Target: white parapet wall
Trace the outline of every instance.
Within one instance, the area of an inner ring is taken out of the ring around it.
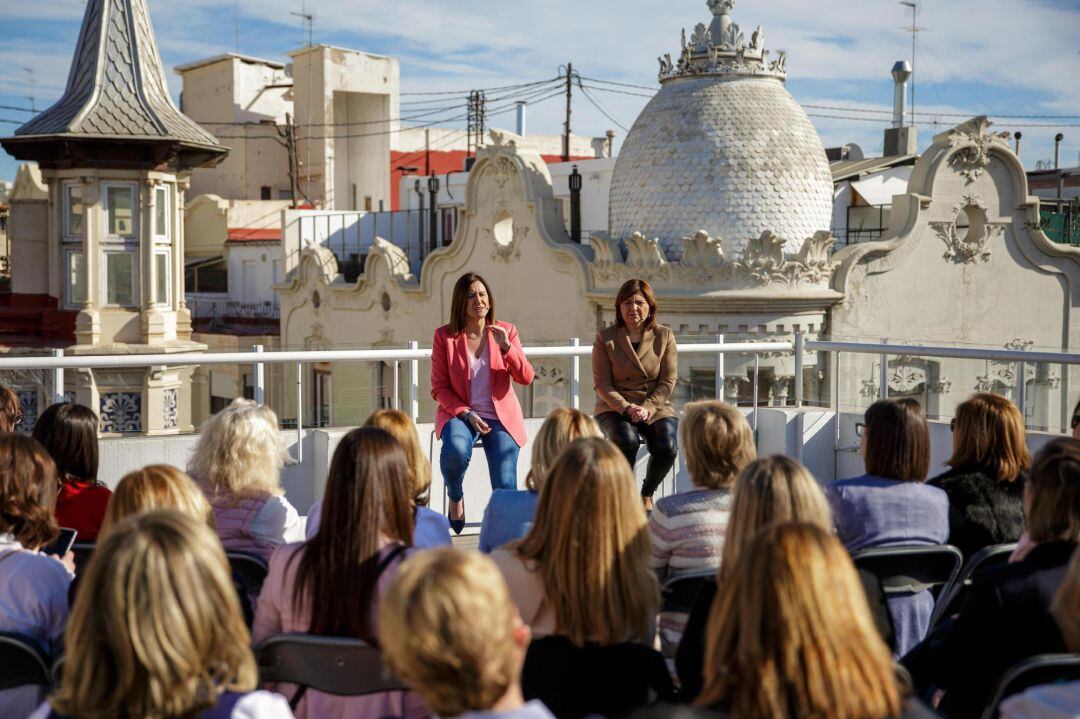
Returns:
[[[821,483],[861,475],[864,471],[854,424],[862,420],[861,413],[840,414],[840,450],[836,450],[835,413],[822,409],[760,408],[758,422],[757,441],[760,455],[783,454],[801,460]],[[113,488],[125,473],[149,464],[162,463],[185,467],[198,440],[197,435],[101,439],[100,479]],[[302,462],[287,465],[283,471],[283,486],[290,501],[303,516],[312,504],[323,497],[330,459],[340,440],[351,428],[304,429],[301,442]],[[477,447],[474,452],[464,485],[468,527],[466,532],[477,532],[491,494],[483,448]],[[433,423],[421,423],[416,426],[423,450],[432,458],[431,508],[445,512],[445,491],[439,466],[440,442],[433,437]],[[951,433],[947,422],[930,422],[931,456],[930,477],[943,472],[952,449]],[[522,489],[530,466],[531,441],[544,421],[538,418],[525,420],[530,442],[521,451],[518,463],[518,486]],[[660,497],[691,486],[681,453],[674,478],[668,477],[657,492]],[[1028,432],[1028,445],[1033,452],[1057,435],[1038,432]],[[282,430],[281,437],[289,455],[295,458],[298,452],[296,432]],[[639,454],[635,475],[639,484],[644,476],[648,456],[643,449]],[[749,421],[753,421],[753,411],[742,408]]]

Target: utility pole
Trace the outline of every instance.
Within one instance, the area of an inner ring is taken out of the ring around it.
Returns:
[[[295,210],[298,206],[298,195],[303,196],[307,203],[313,205],[307,195],[299,188],[298,175],[298,163],[294,124],[291,113],[286,113],[286,123],[283,131],[279,128],[278,132],[283,138],[288,157],[288,171],[291,194],[291,208]]]
[[[572,94],[572,84],[573,72],[572,63],[568,62],[566,72],[566,102],[563,145],[562,161],[569,161],[570,157],[571,112]]]

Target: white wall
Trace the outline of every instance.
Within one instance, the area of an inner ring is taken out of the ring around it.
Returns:
[[[274,277],[274,262],[280,262],[279,242],[230,242],[226,244],[226,255],[229,278],[229,300],[245,304],[273,303],[276,297],[273,286],[281,277]]]

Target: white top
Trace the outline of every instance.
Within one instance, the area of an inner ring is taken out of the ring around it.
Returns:
[[[254,516],[250,528],[252,533],[258,537],[277,544],[298,542],[305,539],[305,526],[297,511],[285,497],[276,495],[270,497]]]
[[[294,719],[294,715],[289,708],[288,702],[280,695],[267,691],[257,690],[243,696],[235,705],[230,715],[231,719]],[[50,707],[48,703],[44,703],[27,719],[47,719],[50,712]]]
[[[481,341],[482,349],[480,357],[476,357],[474,353],[469,352],[471,391],[471,402],[470,409],[485,419],[498,419],[492,397],[490,366],[490,347],[486,337]]]

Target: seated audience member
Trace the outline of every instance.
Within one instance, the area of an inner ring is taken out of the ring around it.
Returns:
[[[60,487],[56,503],[56,516],[60,526],[78,531],[77,542],[92,542],[96,540],[111,494],[110,490],[97,480],[99,454],[98,445],[98,417],[90,408],[72,403],[56,403],[47,408],[35,423],[32,434],[46,449],[56,464]]]
[[[526,536],[490,554],[502,572],[522,619],[531,627],[535,639],[529,649],[522,674],[525,697],[541,699],[559,719],[580,717],[595,713],[605,717],[621,716],[638,706],[675,694],[661,655],[652,649],[659,598],[658,581],[649,566],[649,542],[645,516],[628,462],[615,446],[602,438],[580,438],[569,445],[550,468],[538,502],[534,524]]]
[[[14,432],[17,425],[22,421],[23,417],[18,397],[14,391],[9,387],[5,385],[0,385],[0,433]]]
[[[533,523],[538,496],[548,470],[560,454],[571,442],[580,437],[602,437],[599,426],[591,416],[571,408],[558,408],[548,415],[532,443],[530,470],[525,480],[526,490],[498,489],[493,492],[484,514],[479,541],[479,551],[488,553],[510,541],[524,537]]]
[[[127,517],[156,509],[173,509],[189,516],[207,525],[210,530],[216,532],[216,523],[212,509],[202,491],[188,475],[172,465],[149,465],[128,473],[118,483],[107,508],[99,536],[99,540],[104,538],[117,524]],[[241,579],[234,574],[234,580],[246,625],[250,626],[253,616],[252,602]],[[73,605],[75,592],[81,581],[81,574],[72,582],[69,597]]]
[[[67,590],[73,574],[57,558],[39,552],[58,537],[58,527],[53,512],[57,489],[57,478],[53,461],[39,443],[25,435],[2,433],[0,437],[0,631],[21,634],[50,657],[57,653],[68,613]],[[43,700],[43,687],[27,686],[0,691],[0,717],[24,717]]]
[[[439,716],[473,719],[555,719],[540,701],[525,702],[521,686],[521,673],[530,634],[509,597],[504,580],[492,562],[479,554],[442,549],[418,554],[407,561],[389,587],[379,614],[379,634],[383,639],[383,657],[390,670],[420,694],[433,712]]]
[[[1071,418],[1070,425],[1072,438],[1080,439],[1080,400],[1074,408]]]
[[[218,532],[225,549],[252,553],[268,559],[278,545],[303,539],[303,527],[297,512],[284,496],[280,475],[285,454],[279,435],[276,415],[271,409],[239,397],[203,424],[198,442],[188,466],[188,473],[202,488],[213,508]]]
[[[680,441],[693,489],[659,499],[649,519],[649,528],[652,544],[651,565],[661,579],[671,579],[688,572],[717,569],[720,564],[724,537],[731,507],[731,487],[736,477],[756,456],[753,432],[743,416],[735,407],[719,401],[703,401],[687,404],[679,427]],[[672,662],[687,619],[686,612],[660,612],[659,623],[662,653]]]
[[[716,583],[705,583],[701,588],[689,616],[676,656],[676,667],[683,696],[692,699],[701,691],[706,625],[719,586],[723,585],[745,548],[762,529],[774,523],[795,521],[814,524],[830,531],[833,526],[831,511],[820,485],[800,463],[785,456],[777,455],[760,458],[749,464],[736,478],[732,491],[733,498],[722,551],[722,557]],[[871,574],[859,572],[879,633],[889,641],[892,637],[892,628],[881,590]]]
[[[1030,465],[1031,458],[1026,445],[1026,434],[1022,414],[1009,399],[989,393],[978,393],[958,406],[953,423],[953,454],[947,463],[952,469],[926,483],[945,490],[949,501],[949,543],[958,547],[967,558],[986,546],[1018,541],[1024,529],[1021,473]]]
[[[861,449],[867,473],[857,478],[835,481],[826,487],[833,508],[838,536],[850,552],[880,546],[944,544],[949,536],[948,498],[943,490],[925,484],[930,454],[929,432],[924,412],[917,401],[905,398],[897,400],[887,399],[874,402],[865,413],[865,424],[861,430]],[[894,648],[900,657],[925,636],[934,606],[934,597],[928,589],[911,594],[892,595],[887,600],[896,636]]]
[[[155,510],[118,522],[98,545],[84,577],[85,587],[75,602],[64,642],[65,660],[61,682],[55,695],[32,715],[31,719],[90,719],[100,717],[204,717],[208,719],[286,718],[292,716],[283,698],[257,689],[258,673],[220,542],[203,522],[171,510]]]
[[[876,630],[850,556],[828,530],[810,523],[784,523],[767,528],[745,547],[734,566],[725,566],[725,580],[716,599],[708,624],[705,658],[705,686],[695,702],[741,719],[778,719],[792,717],[828,717],[832,719],[890,719],[934,716],[915,700],[903,699],[889,651]]]
[[[1035,456],[1025,487],[1024,497],[1028,532],[1033,546],[1022,560],[977,573],[957,616],[935,626],[933,633],[902,659],[918,688],[935,687],[946,691],[938,710],[951,717],[977,715],[990,699],[997,680],[1009,667],[1033,655],[1066,651],[1062,636],[1050,610],[1051,600],[1062,583],[1070,558],[1080,539],[1080,440],[1060,437],[1046,444]]]
[[[381,428],[390,433],[401,445],[405,451],[410,470],[411,492],[414,522],[413,545],[416,549],[451,545],[449,520],[442,514],[431,510],[428,506],[431,481],[431,467],[421,448],[415,425],[405,412],[391,409],[381,409],[372,414],[366,421],[364,426]],[[314,536],[320,524],[323,503],[321,499],[310,507],[306,530],[307,540]]]
[[[1072,681],[1035,687],[1004,701],[1001,711],[1001,719],[1027,719],[1031,717],[1042,719],[1074,719],[1080,711],[1080,681]],[[1051,612],[1060,629],[1067,649],[1073,653],[1080,653],[1080,550],[1074,551],[1063,581],[1051,604]]]
[[[355,428],[340,441],[333,455],[327,481],[322,523],[314,536],[306,543],[288,544],[277,549],[271,557],[269,571],[258,600],[252,634],[256,643],[276,634],[294,632],[359,639],[379,647],[376,626],[379,597],[396,574],[411,545],[413,532],[410,471],[405,452],[391,434],[376,427]],[[331,695],[308,689],[297,705],[297,717],[376,719],[384,717],[427,717],[427,709],[416,693],[399,691],[352,697]]]

